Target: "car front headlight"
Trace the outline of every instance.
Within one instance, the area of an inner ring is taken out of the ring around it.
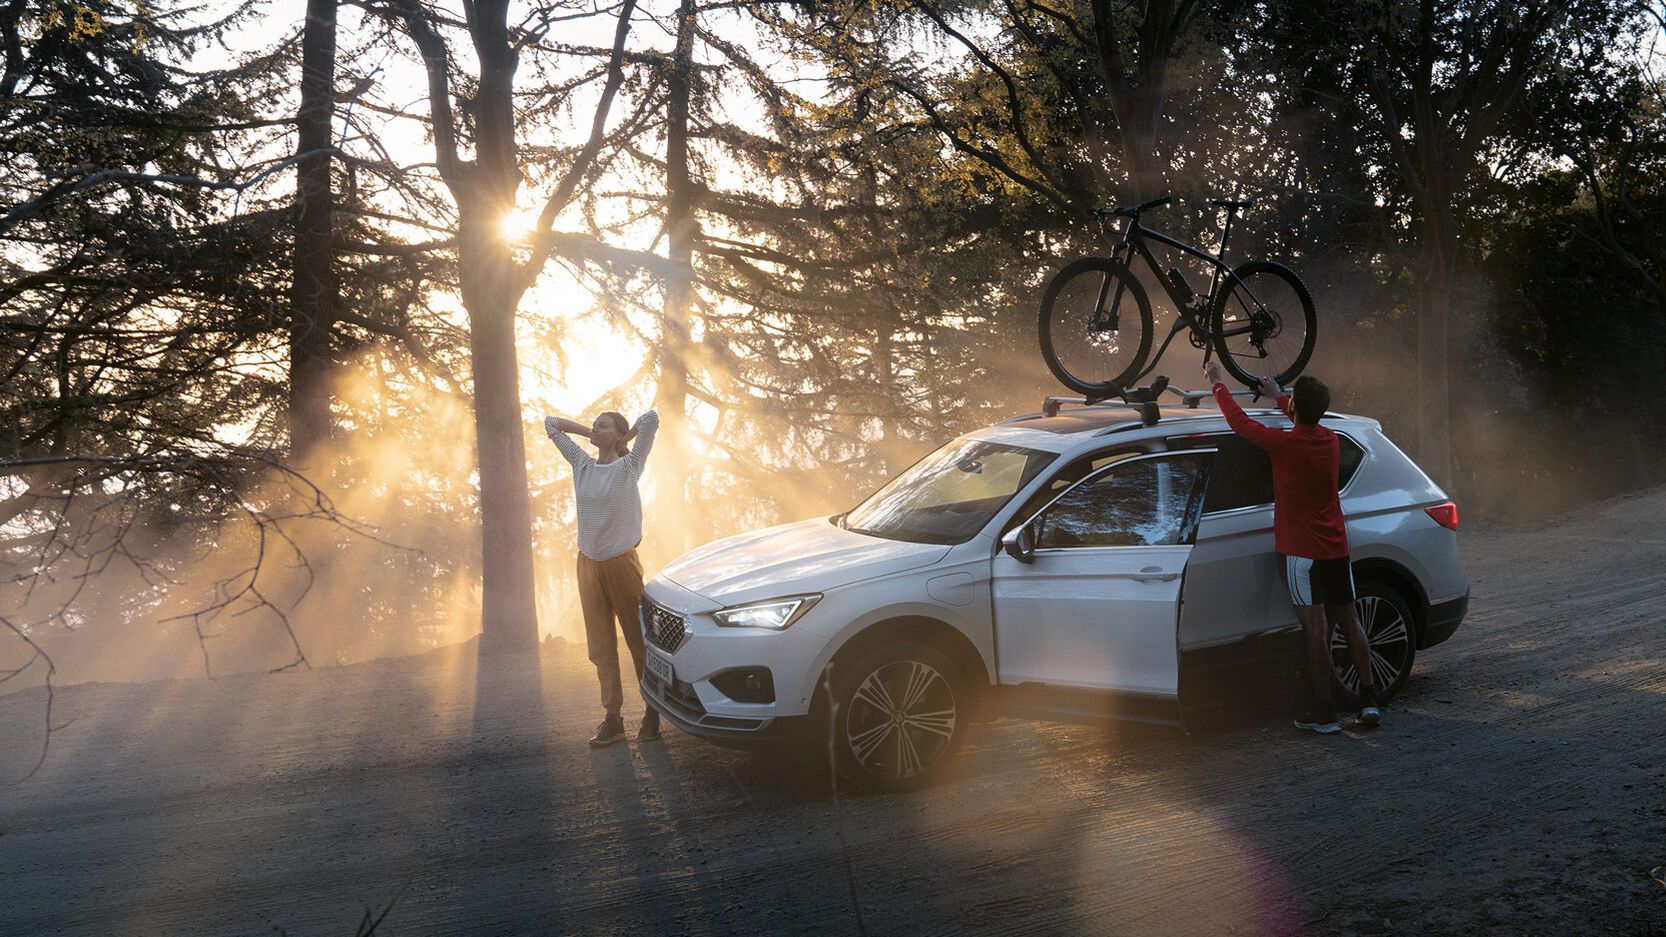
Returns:
[[[718,625],[726,627],[746,627],[782,630],[797,620],[823,597],[817,593],[779,598],[730,607],[713,614]]]

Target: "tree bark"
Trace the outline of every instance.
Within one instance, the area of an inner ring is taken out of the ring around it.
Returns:
[[[1126,178],[1121,198],[1130,203],[1157,197],[1166,192],[1166,182],[1159,142],[1159,132],[1168,101],[1169,66],[1178,43],[1197,10],[1194,0],[1155,0],[1142,4],[1142,14],[1132,43],[1126,46],[1117,20],[1120,10],[1108,0],[1092,0],[1095,38],[1111,104],[1117,122]]]
[[[331,434],[331,339],[336,317],[338,286],[334,270],[331,122],[333,112],[337,0],[308,0],[302,43],[301,99],[297,117],[299,154],[311,154],[298,161],[290,345],[289,418],[291,438],[290,461],[303,466],[315,449]]]
[[[474,415],[481,513],[482,611],[482,641],[492,650],[535,647],[538,634],[532,554],[532,533],[515,332],[520,274],[497,225],[505,209],[495,200],[470,200],[460,205],[460,271],[463,302],[470,321],[470,347],[474,389]]]
[[[1437,224],[1426,223],[1417,284],[1418,307],[1417,330],[1417,377],[1418,447],[1421,467],[1440,485],[1449,489],[1454,478],[1450,415],[1450,347],[1451,293],[1455,277],[1456,243],[1444,243]]]

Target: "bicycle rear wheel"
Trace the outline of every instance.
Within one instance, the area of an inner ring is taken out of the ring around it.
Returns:
[[[1252,389],[1263,375],[1284,386],[1299,375],[1310,359],[1316,340],[1316,317],[1311,296],[1296,272],[1275,261],[1257,260],[1239,266],[1224,285],[1211,312],[1210,325],[1214,346],[1224,367],[1238,380]]]
[[[1048,367],[1061,383],[1080,394],[1091,395],[1120,389],[1138,373],[1150,348],[1153,327],[1149,302],[1137,279],[1121,264],[1109,258],[1084,258],[1065,266],[1047,285],[1040,308],[1039,335],[1041,349]]]

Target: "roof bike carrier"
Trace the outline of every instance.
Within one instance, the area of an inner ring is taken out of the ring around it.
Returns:
[[[1166,376],[1160,374],[1150,385],[1130,388],[1110,388],[1104,393],[1085,396],[1048,396],[1043,400],[1042,411],[1047,418],[1057,416],[1064,404],[1092,405],[1116,400],[1139,412],[1144,426],[1156,425],[1160,418],[1159,399],[1165,393],[1180,397],[1184,408],[1197,410],[1202,400],[1213,399],[1212,391],[1188,390],[1171,386]],[[1261,396],[1256,390],[1228,391],[1233,397],[1248,397],[1253,401]]]

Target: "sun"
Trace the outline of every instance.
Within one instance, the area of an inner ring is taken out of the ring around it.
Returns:
[[[499,231],[502,237],[511,242],[519,242],[524,240],[534,231],[539,219],[539,214],[529,209],[517,207],[505,213],[499,220]]]

